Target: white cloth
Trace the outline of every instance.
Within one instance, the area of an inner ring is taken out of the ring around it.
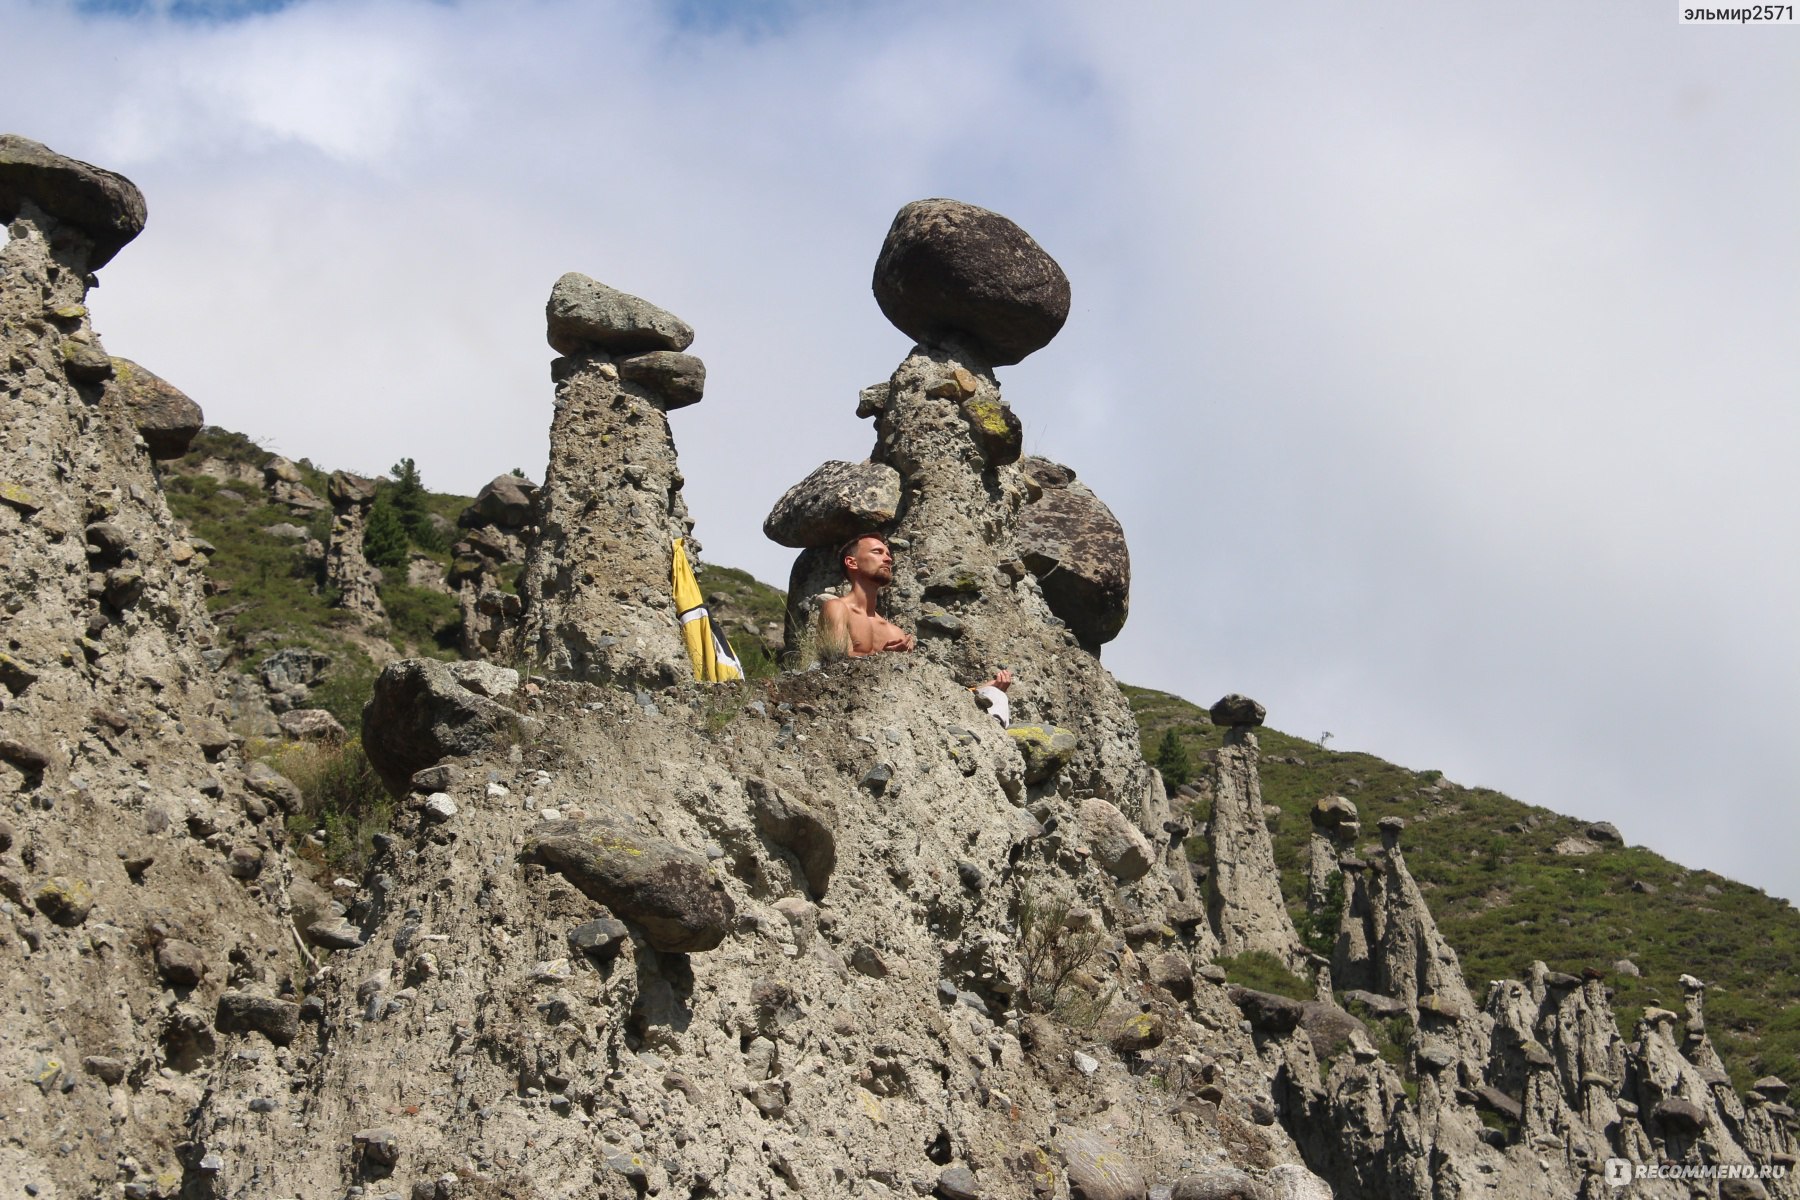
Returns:
[[[1004,729],[1010,726],[1010,704],[1006,693],[996,687],[989,685],[974,690],[978,701],[1000,724]]]

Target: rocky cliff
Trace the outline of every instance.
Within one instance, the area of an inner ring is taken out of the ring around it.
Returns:
[[[336,919],[290,921],[280,779],[240,764],[199,653],[211,635],[129,409],[110,397],[81,304],[84,281],[136,190],[104,171],[0,142],[7,387],[5,748],[6,1020],[0,1031],[1,1169],[45,1196],[843,1196],[1041,1197],[1603,1196],[1605,1158],[1791,1167],[1794,1120],[1779,1079],[1737,1096],[1708,1046],[1699,980],[1682,1015],[1653,1009],[1629,1043],[1617,1035],[1603,984],[1538,972],[1473,999],[1406,866],[1401,826],[1383,821],[1381,851],[1358,856],[1354,805],[1320,807],[1312,892],[1340,930],[1330,959],[1307,954],[1282,904],[1257,791],[1259,705],[1231,696],[1214,714],[1234,729],[1216,767],[1209,861],[1197,864],[1098,649],[1124,622],[1128,567],[1118,523],[1066,467],[1019,459],[1020,425],[994,371],[1046,346],[1067,315],[1068,282],[1047,254],[1006,218],[945,200],[902,209],[877,261],[876,300],[920,344],[857,405],[877,426],[872,455],[815,471],[771,513],[770,530],[798,549],[791,630],[800,633],[843,528],[883,527],[900,553],[891,615],[921,635],[918,652],[793,671],[761,684],[691,684],[665,594],[670,540],[690,532],[667,413],[701,398],[691,330],[664,310],[578,275],[557,282],[548,313],[557,402],[546,482],[506,522],[528,540],[522,611],[491,630],[508,663],[403,661],[382,672],[364,718],[367,750],[401,804],[368,875],[343,882]],[[1215,957],[1257,950],[1319,978],[1312,1002],[1228,986]],[[1791,1179],[1633,1183],[1633,1196],[1796,1196]],[[1000,664],[1017,673],[1013,728],[1001,729],[963,687]],[[358,503],[348,486],[332,490],[341,522]]]

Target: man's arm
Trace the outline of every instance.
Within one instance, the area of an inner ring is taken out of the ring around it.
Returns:
[[[821,658],[829,659],[854,655],[852,643],[849,622],[849,608],[841,598],[829,598],[822,603],[819,620],[819,650]]]

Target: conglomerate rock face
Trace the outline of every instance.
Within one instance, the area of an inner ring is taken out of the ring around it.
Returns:
[[[399,811],[365,878],[292,904],[280,813],[295,789],[263,765],[242,766],[198,654],[210,636],[197,587],[127,413],[104,404],[81,299],[88,235],[27,199],[0,254],[0,334],[8,360],[0,516],[6,645],[0,660],[0,973],[0,1101],[7,1116],[0,1177],[45,1197],[976,1197],[993,1198],[1602,1196],[1605,1156],[1791,1164],[1794,1117],[1779,1079],[1740,1099],[1720,1081],[1695,980],[1683,1013],[1647,1011],[1631,1043],[1617,1037],[1603,984],[1550,975],[1495,985],[1477,1010],[1437,934],[1390,825],[1380,853],[1353,860],[1354,838],[1319,837],[1314,893],[1344,896],[1339,959],[1365,986],[1362,1023],[1334,1006],[1225,987],[1220,939],[1197,892],[1174,814],[1117,688],[1017,560],[1016,516],[1031,497],[990,365],[966,347],[920,346],[873,400],[880,462],[900,476],[894,616],[921,632],[920,649],[713,688],[688,682],[667,594],[667,541],[688,531],[665,413],[691,395],[698,372],[667,360],[624,370],[624,359],[685,350],[685,327],[658,309],[576,277],[551,299],[559,401],[526,575],[525,679],[499,662],[397,663],[384,672],[363,724]],[[1270,881],[1245,877],[1269,846],[1253,807],[1254,752],[1233,759],[1243,818],[1215,847],[1214,875],[1256,885],[1276,951],[1298,943]],[[1018,729],[1002,730],[961,685],[1000,664],[1015,669]],[[1773,1180],[1728,1192],[1793,1198],[1794,1182]],[[1687,1184],[1645,1182],[1631,1195],[1688,1196]],[[1247,700],[1218,710],[1247,726],[1262,714]],[[1355,825],[1345,801],[1321,810],[1321,824]]]
[[[186,1128],[204,1093],[221,1037],[214,1025],[227,990],[276,1006],[281,988],[299,982],[286,915],[287,866],[280,804],[252,787],[202,657],[214,635],[201,601],[203,552],[185,539],[166,507],[135,407],[105,382],[116,369],[93,330],[86,304],[87,277],[143,224],[143,202],[129,182],[17,138],[0,138],[0,212],[9,222],[0,255],[0,755],[0,1044],[0,1103],[6,1116],[0,1170],[8,1194],[68,1197],[116,1195],[122,1183],[173,1196],[189,1173]]]

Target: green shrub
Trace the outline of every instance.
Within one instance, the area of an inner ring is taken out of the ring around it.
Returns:
[[[1276,956],[1264,951],[1248,951],[1236,956],[1220,957],[1213,961],[1225,971],[1229,982],[1259,991],[1269,992],[1304,1001],[1314,997],[1314,984],[1293,973]]]
[[[324,846],[318,853],[333,871],[359,877],[372,854],[372,838],[391,827],[395,804],[366,758],[360,738],[353,737],[343,743],[295,742],[280,746],[270,758],[271,765],[296,785],[302,796],[302,809],[288,818],[289,828],[298,841],[316,830],[324,830]]]

